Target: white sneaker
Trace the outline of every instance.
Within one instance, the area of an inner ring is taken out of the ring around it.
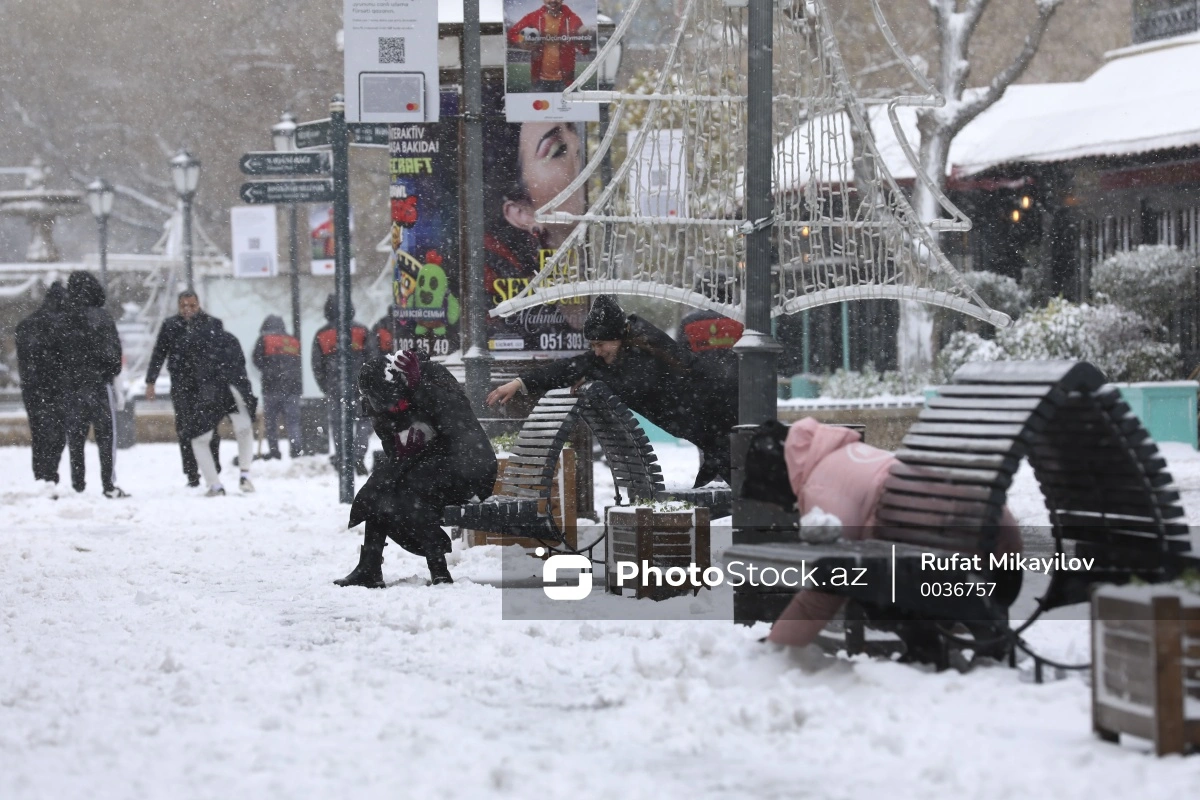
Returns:
[[[205,494],[205,497],[212,497],[225,496],[226,493],[223,487],[219,485],[214,485],[209,487]]]
[[[49,499],[58,499],[57,484],[48,480],[38,481],[40,494]]]
[[[248,477],[242,476],[239,481],[239,488],[244,493],[253,493],[256,489]]]

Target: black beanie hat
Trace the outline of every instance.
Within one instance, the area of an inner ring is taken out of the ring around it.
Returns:
[[[595,300],[584,323],[584,334],[586,339],[590,341],[604,341],[619,340],[623,338],[627,322],[625,314],[615,298],[609,295],[600,295]]]
[[[337,297],[335,293],[329,294],[325,303],[324,310],[325,318],[332,323],[336,323],[338,314],[337,305]],[[350,316],[353,321],[355,311],[351,303],[350,310]]]

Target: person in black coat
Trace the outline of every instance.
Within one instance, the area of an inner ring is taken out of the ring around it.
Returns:
[[[63,359],[66,346],[64,334],[64,317],[67,290],[57,280],[48,289],[42,303],[36,311],[17,325],[15,340],[22,399],[26,409],[31,435],[33,473],[36,480],[44,483],[52,497],[56,495],[55,486],[59,480],[58,468],[66,443],[66,413],[64,369]]]
[[[341,439],[340,434],[342,403],[338,352],[337,321],[338,313],[336,295],[330,293],[323,308],[327,323],[314,334],[311,351],[311,368],[319,387],[326,397],[330,429],[333,433],[335,453],[331,460],[340,470],[341,456]],[[373,334],[359,322],[352,321],[350,331],[350,376],[358,376],[364,363],[379,351]],[[363,476],[368,472],[364,460],[368,448],[371,429],[370,422],[358,416],[358,397],[348,410],[352,418],[351,426],[355,433],[355,469]],[[353,320],[354,310],[352,306],[349,312]]]
[[[120,498],[129,496],[115,485],[115,415],[117,398],[111,382],[122,372],[122,349],[115,323],[105,308],[106,294],[98,280],[91,273],[77,271],[70,275],[67,286],[68,308],[64,322],[69,344],[64,353],[62,361],[65,377],[66,429],[73,489],[79,493],[85,490],[85,473],[84,448],[90,426],[93,430],[100,457],[102,486],[105,497]]]
[[[505,403],[519,392],[539,394],[551,389],[575,386],[587,380],[602,380],[628,407],[675,436],[691,442],[701,450],[702,460],[695,484],[700,487],[719,477],[728,482],[730,465],[729,435],[737,420],[738,389],[735,375],[696,360],[695,355],[650,323],[634,315],[626,316],[616,300],[608,296],[598,296],[586,320],[584,332],[594,352],[556,361],[529,371],[489,393],[487,404]]]
[[[197,390],[194,374],[196,361],[208,348],[221,325],[219,320],[202,311],[197,294],[189,289],[178,294],[178,314],[165,320],[160,329],[146,373],[146,400],[154,400],[156,396],[155,383],[165,363],[171,378],[171,399],[175,416],[175,426],[181,450],[183,470],[191,487],[200,486],[200,473],[191,443],[191,438],[183,433],[193,412]],[[209,449],[218,472],[220,468],[218,459],[219,437],[214,434]]]
[[[238,444],[239,488],[246,493],[255,491],[250,478],[249,468],[253,460],[254,440],[253,426],[257,405],[246,369],[245,355],[237,338],[225,330],[219,320],[215,320],[216,331],[208,348],[195,354],[192,370],[196,391],[190,413],[184,423],[183,434],[190,438],[194,456],[208,486],[207,497],[226,495],[210,450],[210,442],[220,421],[228,415]]]
[[[334,582],[338,585],[383,588],[382,551],[389,537],[404,549],[426,558],[433,584],[453,582],[444,557],[450,550],[450,539],[439,525],[445,506],[486,499],[491,494],[497,473],[495,453],[461,386],[445,367],[412,350],[373,358],[363,367],[359,381],[364,409],[383,445],[386,456],[385,464],[377,466],[352,503],[348,528],[366,522],[359,563],[347,577]]]
[[[265,429],[269,452],[266,458],[281,459],[277,433],[278,419],[282,417],[287,431],[290,447],[290,455],[294,458],[301,453],[300,401],[302,393],[302,367],[300,341],[288,334],[282,318],[276,315],[269,315],[263,323],[252,354],[252,361],[261,374]]]

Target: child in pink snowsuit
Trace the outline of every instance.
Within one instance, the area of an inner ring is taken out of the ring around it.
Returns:
[[[848,428],[822,424],[811,418],[806,418],[791,425],[785,444],[785,457],[790,484],[797,498],[797,507],[801,516],[818,507],[841,520],[844,540],[860,540],[872,537],[876,510],[892,465],[898,461],[892,453],[862,443],[858,433]],[[811,643],[846,601],[844,597],[805,589],[798,592],[776,621],[768,637],[768,641],[801,647]],[[1005,507],[1001,517],[997,548],[1001,552],[1019,552],[1021,548],[1020,532],[1015,519]]]

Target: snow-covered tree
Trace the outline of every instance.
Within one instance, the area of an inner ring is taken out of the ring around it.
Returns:
[[[944,190],[950,147],[955,137],[964,127],[1001,98],[1008,87],[1022,75],[1037,52],[1048,24],[1063,0],[1027,0],[1030,19],[1024,40],[1008,62],[983,86],[968,88],[972,64],[970,51],[971,39],[992,0],[927,0],[934,18],[938,39],[938,53],[929,78],[934,87],[946,100],[944,107],[921,109],[916,116],[920,136],[918,168],[931,185]],[[900,307],[900,329],[898,333],[898,357],[902,369],[914,373],[926,372],[933,360],[933,317],[931,308],[916,302],[901,302]],[[941,212],[936,195],[923,180],[917,180],[912,204],[920,219],[927,224],[938,218]]]

